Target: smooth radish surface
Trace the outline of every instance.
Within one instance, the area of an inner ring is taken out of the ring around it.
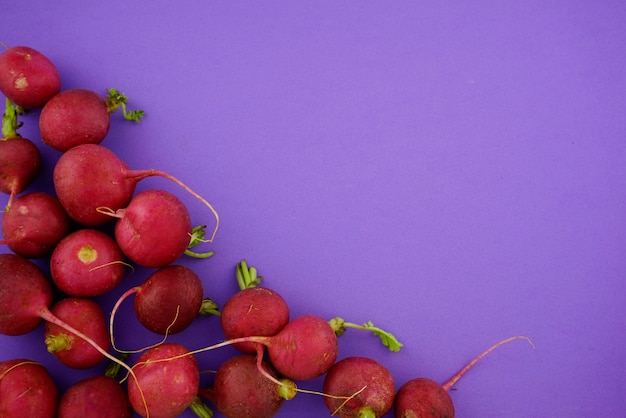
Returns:
[[[118,300],[113,309],[111,316],[111,323],[114,319],[115,314],[123,300],[130,295],[135,295],[134,310],[137,318],[142,325],[151,331],[162,335],[179,333],[188,327],[199,314],[202,305],[204,288],[202,282],[196,273],[188,267],[180,265],[169,265],[155,271],[140,285],[126,291]]]
[[[2,216],[2,230],[3,238],[0,242],[7,245],[13,252],[27,258],[40,258],[50,255],[58,243],[70,232],[70,220],[57,198],[52,194],[36,191],[19,196]]]
[[[126,265],[124,256],[113,238],[104,232],[89,228],[84,228],[73,232],[64,237],[53,250],[50,259],[50,271],[51,277],[58,288],[66,294],[74,296],[90,297],[104,294],[112,290],[120,284],[124,277]]]
[[[454,406],[451,398],[449,392],[453,385],[468,371],[477,363],[494,350],[502,345],[518,339],[526,339],[534,349],[534,345],[528,337],[522,336],[515,336],[499,341],[480,354],[468,363],[448,381],[442,385],[428,378],[416,378],[408,381],[401,386],[396,395],[395,402],[395,418],[412,418],[416,417],[433,418],[443,417],[448,418],[454,418],[455,414]]]
[[[396,388],[393,377],[388,369],[379,362],[369,358],[361,357],[347,357],[334,364],[326,375],[323,385],[323,392],[330,395],[350,397],[347,402],[339,398],[325,397],[324,401],[331,415],[343,418],[378,418],[390,411],[393,406]]]
[[[217,370],[212,387],[200,389],[199,394],[213,403],[219,412],[228,418],[248,417],[263,418],[271,418],[278,412],[285,400],[279,393],[279,386],[261,374],[258,369],[256,355],[239,355],[227,359]],[[268,362],[264,361],[260,364],[267,373],[275,378],[278,378],[276,371]]]
[[[39,125],[42,141],[56,150],[63,152],[79,144],[91,143],[98,144],[104,140],[110,128],[110,118],[106,102],[100,95],[93,91],[84,89],[73,89],[60,92],[49,100],[40,112]]]
[[[19,106],[26,108],[41,108],[46,102],[60,91],[61,81],[58,71],[52,61],[39,51],[27,46],[15,46],[5,50],[0,55],[0,91],[9,99]]]
[[[108,332],[107,321],[101,308],[95,301],[86,298],[68,297],[57,302],[50,310],[56,317],[88,336],[104,350],[108,350],[110,346],[110,338]],[[71,368],[84,369],[93,367],[105,360],[105,356],[86,341],[56,324],[46,322],[44,332],[45,341],[49,352],[53,353],[61,363]]]
[[[199,390],[199,371],[197,362],[194,356],[189,354],[189,350],[180,344],[174,343],[165,343],[148,350],[142,354],[132,367],[137,379],[128,381],[128,389],[129,399],[134,410],[143,417],[160,418],[169,418],[176,417],[192,404]],[[139,391],[140,387],[143,394]]]
[[[250,336],[269,336],[277,334],[289,321],[290,315],[288,305],[282,296],[276,292],[267,288],[257,286],[261,280],[254,267],[248,267],[244,260],[236,267],[236,275],[240,290],[228,299],[222,307],[220,317],[221,325],[224,335],[228,339]],[[256,353],[256,344],[247,342],[232,345],[241,351],[249,353]]]
[[[199,200],[210,209],[216,220],[216,224],[211,236],[207,241],[212,241],[217,231],[219,223],[219,216],[210,203],[196,193],[176,178],[164,172],[152,169],[140,170],[130,170],[128,165],[107,148],[97,144],[84,144],[75,147],[67,151],[58,159],[53,172],[53,180],[56,193],[62,204],[71,218],[84,225],[100,225],[113,220],[109,214],[127,206],[133,196],[137,184],[140,180],[152,176],[160,176],[176,183]],[[106,208],[107,213],[103,213],[102,208]]]
[[[97,375],[80,380],[73,384],[64,392],[59,401],[57,418],[108,418],[112,417],[121,418],[131,418],[133,414],[131,406],[125,389],[112,377],[104,375]]]
[[[315,315],[302,315],[291,320],[278,334],[265,338],[269,358],[271,363],[281,375],[296,380],[307,380],[319,377],[326,373],[334,363],[338,355],[338,341],[335,333],[326,320]]]
[[[5,110],[2,117],[2,137],[0,140],[0,191],[9,195],[9,199],[7,205],[7,209],[10,207],[15,197],[30,185],[40,172],[41,164],[41,155],[39,149],[31,140],[22,137],[16,132],[21,125],[18,121],[18,112],[12,100],[6,99],[6,103]]]
[[[0,417],[7,418],[19,417],[38,418],[55,418],[58,400],[58,389],[54,380],[43,364],[26,359],[13,359],[0,362]]]
[[[163,190],[149,189],[135,195],[126,208],[118,209],[114,215],[120,219],[116,222],[114,232],[116,241],[124,254],[135,263],[144,267],[156,268],[168,265],[179,259],[188,248],[192,231],[192,226],[188,210],[180,199],[171,193]]]

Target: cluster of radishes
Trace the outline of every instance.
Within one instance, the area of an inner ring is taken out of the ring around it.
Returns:
[[[397,390],[391,373],[378,361],[364,357],[350,357],[338,360],[338,337],[349,328],[371,331],[393,352],[403,345],[391,334],[370,323],[348,323],[341,318],[325,319],[313,314],[290,318],[288,303],[278,293],[263,286],[255,268],[243,261],[235,267],[239,290],[219,308],[209,299],[205,299],[202,281],[191,268],[174,263],[185,254],[203,258],[213,254],[192,251],[197,244],[214,240],[219,220],[216,210],[203,198],[170,174],[155,170],[132,170],[110,150],[100,144],[108,133],[111,113],[120,108],[127,119],[139,120],[144,112],[126,110],[127,97],[111,88],[106,98],[86,89],[60,91],[60,77],[52,62],[33,48],[12,47],[0,54],[0,91],[7,97],[0,148],[0,189],[9,196],[2,220],[3,242],[13,252],[0,255],[0,334],[17,336],[31,332],[44,321],[46,348],[69,368],[89,369],[108,359],[111,365],[106,375],[99,375],[77,382],[60,396],[53,379],[43,365],[25,358],[0,362],[0,417],[130,417],[134,412],[144,417],[176,417],[189,407],[200,417],[214,416],[206,400],[226,417],[274,417],[283,403],[302,391],[321,396],[331,415],[368,418],[381,417],[395,407],[395,417],[454,417],[454,409],[447,391],[472,365],[498,346],[521,336],[499,342],[477,357],[443,386],[424,378],[411,380]],[[150,331],[164,336],[163,342],[144,349],[132,366],[113,342],[113,323],[121,302],[133,295],[137,320]],[[40,109],[39,126],[43,143],[61,152],[53,171],[54,194],[27,190],[41,168],[41,157],[37,145],[17,133],[19,115],[22,109]],[[193,228],[186,206],[172,193],[152,188],[135,194],[136,183],[147,176],[160,176],[174,181],[208,207],[216,219],[212,235],[206,240],[204,226]],[[218,315],[225,340],[196,351],[166,340],[168,335],[181,333],[201,314]],[[143,283],[122,293],[108,319],[93,298],[118,287],[130,266],[155,269]],[[242,353],[226,360],[216,372],[211,387],[201,387],[197,353],[232,345]],[[295,384],[324,376],[322,392],[307,391]],[[32,260],[48,257],[50,262],[50,278]],[[112,234],[99,227],[115,222]],[[64,296],[55,300],[57,290]]]

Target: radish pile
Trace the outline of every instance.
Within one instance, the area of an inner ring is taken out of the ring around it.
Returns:
[[[517,336],[498,342],[469,363],[443,386],[427,378],[414,378],[398,388],[390,371],[378,360],[362,357],[337,358],[341,335],[349,329],[370,332],[394,353],[403,346],[393,335],[369,322],[348,322],[339,317],[328,319],[311,313],[291,318],[288,299],[263,286],[255,268],[243,261],[234,268],[238,289],[221,307],[204,295],[203,281],[194,271],[178,262],[183,257],[209,258],[214,252],[197,252],[193,247],[214,241],[219,224],[219,215],[210,203],[173,175],[154,169],[132,169],[103,144],[110,127],[112,113],[121,108],[124,119],[139,122],[144,111],[126,109],[128,98],[115,89],[108,89],[105,97],[86,89],[61,90],[61,77],[52,61],[32,47],[6,47],[0,54],[0,91],[6,98],[0,145],[0,190],[8,196],[2,219],[2,243],[11,251],[0,255],[0,334],[18,338],[45,323],[42,344],[67,368],[89,370],[108,362],[107,374],[94,373],[60,393],[54,379],[42,364],[23,358],[0,361],[0,417],[9,417],[163,417],[176,417],[189,408],[200,417],[213,417],[213,409],[229,418],[274,417],[286,400],[290,401],[299,393],[316,396],[334,417],[380,418],[395,409],[395,417],[454,417],[454,408],[448,391],[465,372],[499,345],[525,337]],[[115,333],[125,322],[117,313],[132,300],[136,320],[149,331],[164,337],[160,343],[140,349],[134,362],[127,362],[128,353],[116,346]],[[214,229],[205,240],[205,225],[194,227],[189,211],[179,197],[165,190],[149,189],[135,194],[137,182],[155,175],[174,182],[200,201],[214,219]],[[223,338],[198,348],[167,341],[168,336],[184,332],[201,315],[214,315],[221,326]],[[140,267],[154,270],[142,284],[125,290],[110,313],[105,313],[93,298],[120,288],[124,277]],[[213,374],[211,386],[201,385],[199,358],[228,345],[240,352],[225,361]],[[57,161],[46,161],[53,166],[54,194],[30,189],[42,166],[40,145],[62,152]],[[18,135],[23,111],[39,113],[40,144]],[[323,377],[322,391],[306,390],[306,382]],[[50,278],[33,260],[49,262]]]

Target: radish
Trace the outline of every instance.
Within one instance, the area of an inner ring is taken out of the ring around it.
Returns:
[[[29,139],[21,137],[16,131],[21,125],[18,121],[16,108],[11,100],[6,99],[6,107],[2,119],[2,138],[0,141],[0,191],[9,195],[9,200],[7,204],[7,209],[9,209],[16,195],[25,190],[34,180],[40,171],[41,165],[41,155],[39,150],[35,144]]]
[[[106,418],[110,417],[123,418],[131,418],[133,414],[126,390],[119,384],[115,378],[104,375],[95,375],[81,380],[70,386],[63,394],[59,401],[57,418],[82,418],[86,417],[95,418]]]
[[[285,399],[281,392],[283,388],[259,373],[256,356],[245,354],[232,357],[226,360],[218,369],[212,386],[200,389],[198,394],[213,403],[219,412],[227,418],[251,417],[260,418],[269,418],[274,416],[281,407]],[[278,378],[276,371],[269,363],[263,361],[261,367],[274,378]]]
[[[46,102],[60,91],[61,83],[59,74],[54,64],[42,53],[32,48],[24,46],[8,47],[0,56],[0,91],[11,101],[24,108],[41,108]]]
[[[284,299],[276,292],[266,288],[257,286],[263,279],[257,275],[257,270],[253,267],[248,267],[244,259],[236,268],[236,276],[240,291],[229,298],[222,308],[220,317],[221,325],[224,335],[228,339],[250,336],[271,336],[279,332],[289,322],[289,309]],[[256,353],[256,343],[240,343],[232,345],[243,352]]]
[[[103,224],[111,220],[110,214],[127,206],[133,196],[137,183],[144,178],[152,176],[160,176],[173,181],[178,184],[208,207],[215,217],[216,223],[212,236],[208,241],[212,242],[219,224],[219,218],[217,213],[207,201],[174,177],[164,172],[151,169],[143,170],[130,170],[128,165],[107,148],[97,144],[83,144],[75,147],[66,152],[58,159],[53,172],[53,181],[57,196],[71,218],[84,225],[94,226]],[[106,208],[109,213],[103,213],[102,208]]]
[[[123,362],[110,354],[91,338],[84,333],[78,330],[52,313],[48,307],[52,301],[52,287],[49,281],[37,265],[28,259],[15,254],[0,254],[0,307],[0,334],[12,336],[22,335],[32,331],[44,320],[62,328],[87,342],[105,357],[128,371],[134,380],[135,376],[131,368]],[[137,388],[141,393],[141,387]]]
[[[41,111],[39,125],[42,139],[44,143],[59,151],[64,152],[75,146],[82,144],[99,144],[104,140],[108,133],[110,126],[110,114],[121,106],[123,110],[125,118],[138,122],[143,115],[143,111],[126,111],[125,105],[128,98],[114,89],[108,90],[106,100],[94,91],[83,89],[72,89],[58,93],[47,102]]]
[[[409,418],[418,417],[431,418],[441,417],[454,418],[455,412],[452,400],[448,392],[457,381],[471,368],[479,361],[485,357],[491,352],[502,345],[517,339],[525,339],[534,347],[532,341],[528,338],[524,336],[514,336],[498,342],[472,360],[457,373],[452,378],[442,385],[428,378],[416,378],[408,381],[400,387],[396,395],[395,402],[395,418]]]
[[[194,402],[199,390],[199,371],[197,361],[187,348],[177,343],[165,343],[146,350],[132,366],[136,379],[128,382],[128,393],[131,405],[136,412],[143,417],[162,418],[177,417]],[[143,390],[143,396],[139,389]]]
[[[192,229],[189,213],[182,201],[171,193],[163,190],[149,189],[136,194],[126,208],[118,209],[112,216],[119,218],[114,228],[115,238],[122,252],[135,263],[144,267],[158,268],[172,263],[180,258],[185,252],[189,246]]]
[[[343,418],[380,418],[393,408],[395,393],[395,385],[393,377],[387,368],[380,363],[372,359],[363,357],[347,357],[334,364],[326,375],[323,385],[323,392],[335,396],[347,396],[350,400],[344,401],[338,398],[325,397],[324,401],[331,414]]]
[[[6,417],[55,418],[58,400],[58,389],[55,382],[45,366],[37,362],[26,359],[13,359],[0,362],[0,417]]]
[[[0,240],[0,244],[5,244],[15,253],[27,258],[40,258],[50,255],[58,243],[70,232],[70,220],[65,211],[56,197],[46,192],[32,192],[18,197],[7,211],[2,215],[2,228],[3,240]]]
[[[112,311],[110,319],[111,330],[115,315],[121,304],[128,296],[135,294],[134,309],[137,318],[142,325],[151,331],[162,335],[179,333],[188,327],[198,315],[202,306],[204,289],[201,281],[195,272],[186,266],[178,265],[170,265],[159,269],[154,272],[140,285],[130,289],[120,296]]]
[[[72,296],[90,297],[102,295],[112,290],[120,284],[124,277],[125,267],[124,256],[113,238],[104,232],[95,229],[85,228],[72,232],[62,239],[53,250],[50,259],[50,271],[52,279],[59,289],[65,293]]]
[[[57,302],[50,310],[53,315],[91,338],[102,349],[108,350],[110,343],[110,339],[105,317],[99,305],[91,299],[72,297],[68,297]],[[50,322],[46,322],[44,331],[45,341],[49,352],[53,353],[61,363],[71,368],[78,369],[86,369],[96,366],[104,360],[105,356],[88,342],[68,331],[62,326]]]

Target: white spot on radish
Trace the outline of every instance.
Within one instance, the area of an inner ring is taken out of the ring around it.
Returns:
[[[89,245],[87,245],[80,248],[77,255],[79,260],[84,264],[89,264],[93,262],[97,259],[98,255],[98,253],[96,249]]]
[[[29,84],[28,79],[24,76],[17,78],[14,83],[15,88],[19,90],[23,90],[27,88],[28,88]]]

